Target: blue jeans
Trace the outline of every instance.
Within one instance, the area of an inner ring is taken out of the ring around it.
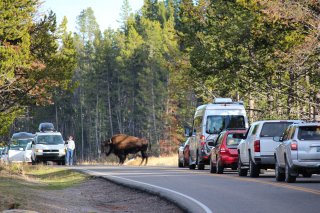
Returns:
[[[66,165],[73,165],[73,150],[69,149],[67,149],[66,158]]]

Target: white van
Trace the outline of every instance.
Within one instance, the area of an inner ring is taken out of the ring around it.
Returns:
[[[49,131],[46,131],[42,132],[37,132],[33,141],[32,142],[32,147],[31,160],[33,165],[37,164],[37,163],[41,162],[45,163],[49,161],[57,162],[58,164],[65,165],[65,153],[66,155],[65,147],[65,143],[62,136],[60,132]]]
[[[20,133],[15,133],[13,134],[8,147],[8,161],[11,162],[22,162],[24,161],[24,157],[25,149],[27,144],[32,141],[35,135],[31,133],[23,132],[18,132]]]
[[[229,98],[216,98],[213,103],[199,106],[196,110],[193,123],[189,147],[190,149],[189,166],[190,169],[195,169],[196,165],[199,170],[204,169],[205,165],[209,165],[210,152],[214,144],[214,141],[217,137],[220,132],[226,129],[247,129],[249,125],[244,106],[242,102],[234,102]]]

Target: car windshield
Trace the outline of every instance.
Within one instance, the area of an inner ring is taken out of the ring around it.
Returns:
[[[245,123],[244,116],[238,115],[213,115],[207,117],[206,132],[210,134],[217,134],[226,129],[239,128],[245,128]]]
[[[63,139],[61,135],[39,135],[37,138],[37,143],[40,144],[64,144],[64,143]]]
[[[17,139],[19,140],[15,140],[11,141],[10,148],[10,150],[20,150],[22,147],[23,149],[24,150],[26,146],[32,139]]]
[[[31,150],[32,146],[31,148],[31,143],[28,143],[26,147],[26,150]]]
[[[240,143],[241,139],[245,133],[229,133],[227,137],[227,138],[226,142],[227,146],[236,146]]]
[[[304,127],[299,127],[298,135],[298,139],[301,140],[320,140],[320,126],[302,126]]]
[[[266,122],[265,124],[264,122],[260,135],[260,137],[269,137],[282,136],[283,133],[288,126],[292,124],[292,122]]]

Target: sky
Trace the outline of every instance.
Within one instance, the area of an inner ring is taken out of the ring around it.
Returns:
[[[76,18],[80,13],[83,10],[89,7],[93,9],[96,19],[101,31],[109,28],[116,29],[119,27],[120,13],[123,0],[43,0],[43,3],[40,9],[42,12],[51,10],[56,13],[58,26],[61,22],[63,17],[66,16],[68,20],[68,31],[76,32]],[[132,12],[135,12],[141,8],[143,4],[143,0],[129,0],[130,5],[132,9]]]

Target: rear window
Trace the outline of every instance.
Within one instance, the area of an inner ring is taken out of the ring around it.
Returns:
[[[260,137],[272,137],[279,136],[279,137],[283,135],[283,133],[288,126],[292,124],[292,122],[266,122],[268,123],[264,123],[260,134]]]
[[[242,136],[242,138],[245,133],[231,133],[229,134],[228,134],[226,142],[227,146],[236,146],[240,143],[241,139],[241,135]]]
[[[298,135],[298,139],[301,140],[320,140],[320,127],[318,126],[307,126],[303,127],[299,127]]]

